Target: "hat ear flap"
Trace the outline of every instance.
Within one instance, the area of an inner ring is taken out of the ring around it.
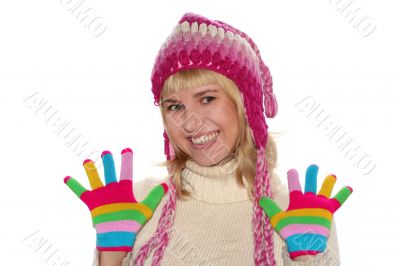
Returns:
[[[175,151],[171,143],[169,141],[169,154],[170,160],[173,160],[175,157]]]
[[[164,131],[163,135],[164,137],[164,153],[166,156],[168,161],[169,160],[173,160],[175,157],[175,151],[172,145],[169,140],[168,136],[165,130]]]

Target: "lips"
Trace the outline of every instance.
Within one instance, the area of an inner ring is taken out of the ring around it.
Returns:
[[[190,140],[193,138],[197,138],[205,135],[211,134],[217,132],[219,132],[219,130],[215,130],[213,131],[205,132],[198,134],[195,136],[190,136],[186,138]]]
[[[217,132],[218,133],[217,137],[216,137],[212,140],[208,142],[201,144],[197,144],[193,143],[191,137],[187,138],[188,142],[189,142],[191,147],[195,150],[199,150],[200,151],[209,149],[209,147],[210,147],[216,143],[219,138],[220,132],[220,130],[216,130],[218,131],[211,131],[206,134]],[[203,135],[198,135],[201,136]]]
[[[207,142],[203,144],[194,144],[189,138],[188,141],[193,149],[200,150],[207,149],[217,141],[218,137],[215,138],[215,139],[209,142]]]

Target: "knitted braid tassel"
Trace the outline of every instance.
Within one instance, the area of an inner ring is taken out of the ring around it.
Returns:
[[[255,246],[254,249],[254,257],[255,265],[269,265],[273,266],[276,264],[273,251],[274,246],[273,244],[272,229],[268,218],[257,203],[259,198],[261,198],[266,192],[269,197],[272,197],[272,193],[270,188],[270,184],[269,173],[265,156],[265,149],[261,147],[257,151],[256,174],[255,185],[255,192],[253,221],[253,233]]]

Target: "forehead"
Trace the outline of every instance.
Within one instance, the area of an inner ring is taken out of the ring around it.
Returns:
[[[179,89],[171,91],[162,99],[161,103],[170,102],[175,102],[180,99],[188,97],[191,98],[197,98],[202,96],[206,94],[221,94],[224,92],[219,84],[206,84],[208,85],[204,85],[197,87],[189,89]]]
[[[162,89],[160,93],[160,102],[168,97],[175,95],[183,95],[187,95],[186,91],[191,93],[195,90],[207,85],[216,84],[222,85],[227,78],[221,74],[210,70],[204,69],[194,68],[180,71],[168,77],[164,83]],[[183,92],[182,94],[179,92]]]

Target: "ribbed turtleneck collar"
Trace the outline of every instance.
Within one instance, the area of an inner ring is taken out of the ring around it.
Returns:
[[[235,159],[232,159],[222,164],[211,166],[202,166],[190,159],[186,162],[186,166],[182,171],[182,182],[183,188],[191,192],[194,199],[206,202],[220,204],[231,203],[249,200],[246,188],[239,185],[236,181],[235,173],[239,162]],[[244,179],[245,185],[247,184]]]

